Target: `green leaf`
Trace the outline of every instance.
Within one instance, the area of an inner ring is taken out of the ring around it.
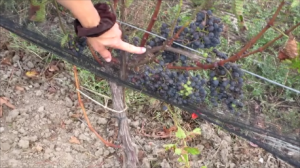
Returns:
[[[182,139],[186,138],[186,135],[184,131],[183,131],[181,127],[178,127],[178,129],[176,133],[176,137],[180,139]]]
[[[236,16],[240,30],[242,30],[246,28],[244,21],[243,13],[244,9],[243,11],[244,7],[243,9],[244,4],[244,0],[234,0],[233,3],[233,11]]]
[[[201,168],[207,168],[207,166],[201,166]]]
[[[297,7],[300,3],[300,1],[298,0],[293,0],[292,4],[291,5],[292,9],[293,8]]]
[[[193,155],[197,155],[201,153],[200,152],[199,149],[191,147],[185,147],[184,150]]]
[[[199,128],[195,128],[192,132],[196,134],[201,134],[201,129]]]
[[[182,151],[182,149],[178,148],[176,148],[174,153],[178,155],[181,155]]]
[[[168,150],[172,148],[176,148],[176,144],[168,144],[164,145],[164,147],[167,151]]]
[[[30,15],[30,17],[29,15],[31,21],[40,22],[41,22],[45,21],[46,17],[46,6],[48,2],[47,0],[41,0],[43,1],[37,0],[30,0],[31,5],[30,12],[31,10]]]
[[[183,156],[185,160],[185,162],[188,162],[189,158],[188,160],[188,154],[184,154]]]
[[[133,0],[126,0],[125,5],[127,7],[128,7],[132,4]]]
[[[191,16],[188,16],[186,15],[181,18],[182,21],[180,22],[183,24],[187,24],[185,23],[190,22],[191,18]]]
[[[179,156],[178,161],[179,162],[184,162],[184,161],[181,156],[180,158]]]
[[[68,39],[69,35],[67,34],[65,34],[61,40],[61,44],[60,42],[61,46],[62,48],[67,42],[69,38]]]

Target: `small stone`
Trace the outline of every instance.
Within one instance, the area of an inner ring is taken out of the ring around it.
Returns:
[[[44,149],[40,146],[38,144],[35,149],[36,149],[36,151],[40,152]]]
[[[12,123],[12,117],[8,116],[6,118],[6,122],[10,123],[11,121]]]
[[[20,56],[18,55],[14,55],[14,57],[12,59],[13,62],[15,63],[20,60]]]
[[[39,138],[35,135],[29,138],[29,140],[33,142],[36,142],[38,139]]]
[[[9,116],[13,119],[17,117],[20,113],[21,112],[17,109],[15,109],[11,111],[8,113],[8,117]]]
[[[22,71],[20,70],[16,71],[15,70],[15,75],[19,77],[22,75]]]
[[[9,143],[5,142],[6,143],[1,143],[1,147],[0,145],[2,151],[8,151],[10,148],[11,147]]]
[[[230,163],[229,166],[231,168],[235,168],[235,164],[234,163]]]
[[[142,164],[143,168],[151,168],[150,162],[148,158],[145,157],[142,162]]]
[[[4,132],[5,128],[4,127],[0,127],[0,133]]]
[[[232,141],[230,136],[226,136],[222,139],[228,142],[229,145]]]
[[[104,149],[100,148],[95,152],[95,156],[99,157],[103,155],[103,150]]]
[[[162,168],[171,168],[170,164],[168,163],[166,159],[163,159],[163,162],[160,164]]]
[[[98,118],[98,119],[97,123],[100,124],[104,125],[107,124],[107,119],[105,118]]]
[[[27,140],[21,139],[18,144],[18,146],[24,149],[29,148],[29,141]]]
[[[61,159],[63,162],[63,167],[68,167],[72,164],[74,159],[70,153],[66,153],[66,155],[65,153]]]
[[[80,134],[78,138],[81,140],[89,141],[91,139],[88,137],[84,134]]]
[[[46,107],[43,106],[39,107],[37,111],[40,112],[42,112],[46,109],[44,108]]]
[[[67,119],[69,120],[65,120],[64,123],[67,125],[71,124],[73,121],[72,119]]]
[[[20,155],[22,151],[18,149],[13,149],[11,153],[16,156],[20,156]]]
[[[68,107],[72,107],[73,105],[73,101],[68,97],[65,98],[66,106]]]
[[[64,88],[60,89],[60,93],[63,95],[67,94],[66,93],[66,89],[62,89]]]
[[[39,83],[35,83],[32,85],[36,88],[40,87],[40,84]]]
[[[139,124],[139,123],[138,119],[137,121],[131,122],[131,125],[136,128],[138,128]]]
[[[105,150],[103,154],[104,157],[108,156],[110,153],[108,150]]]
[[[146,151],[147,152],[151,152],[152,151],[152,147],[150,145],[146,145],[144,146]]]
[[[37,90],[36,92],[36,96],[40,97],[43,93],[43,91],[41,90]]]
[[[228,153],[229,153],[227,149],[222,149],[220,152],[220,158],[222,163],[224,164],[228,163]]]
[[[33,67],[34,69],[34,64],[30,61],[28,61],[27,64],[28,68],[32,69]]]
[[[9,167],[21,167],[20,163],[21,165],[21,162],[19,161],[14,159],[10,159],[9,161],[8,159],[8,163]]]
[[[59,20],[58,16],[57,18],[56,16],[53,20],[54,23],[57,23]]]

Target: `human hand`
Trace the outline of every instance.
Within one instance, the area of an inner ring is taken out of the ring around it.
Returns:
[[[87,38],[88,43],[92,46],[94,50],[98,52],[107,62],[110,62],[112,58],[111,54],[107,49],[106,47],[109,47],[122,50],[135,54],[143,54],[146,50],[146,48],[142,47],[137,47],[128,43],[125,42],[121,40],[122,33],[117,23],[115,23],[115,25],[109,30],[100,36],[98,37],[91,37]]]

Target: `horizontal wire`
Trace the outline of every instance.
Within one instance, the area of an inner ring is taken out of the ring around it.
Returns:
[[[256,74],[252,72],[242,69],[240,69],[244,72],[254,76],[271,83],[273,84],[284,88],[297,93],[298,94],[300,94],[300,91],[290,87],[284,85],[277,82],[264,77]],[[130,24],[125,22],[123,22],[119,20],[117,20],[118,22],[122,24],[136,29],[150,34],[152,35],[160,38],[165,40],[167,39],[163,37],[156,34],[143,29]],[[196,52],[200,54],[204,54],[202,52],[195,50],[191,48],[175,42],[173,43],[189,50]]]
[[[276,85],[277,85],[286,89],[290,90],[299,94],[300,94],[300,91],[284,85],[277,82],[264,77],[256,74],[252,72],[242,69],[242,71],[249,74],[264,80]]]

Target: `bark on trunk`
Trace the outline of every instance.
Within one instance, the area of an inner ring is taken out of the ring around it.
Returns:
[[[132,139],[131,134],[130,136],[128,121],[126,113],[126,111],[125,111],[121,113],[116,113],[117,117],[122,119],[119,126],[119,137],[121,140],[125,155],[126,158],[123,158],[123,162],[125,162],[124,166],[128,168],[134,168],[137,166],[138,162],[138,150],[137,146]],[[113,105],[113,109],[121,111],[121,110],[125,109],[124,99],[123,88],[124,87],[120,86],[113,82],[109,82],[111,90]]]

